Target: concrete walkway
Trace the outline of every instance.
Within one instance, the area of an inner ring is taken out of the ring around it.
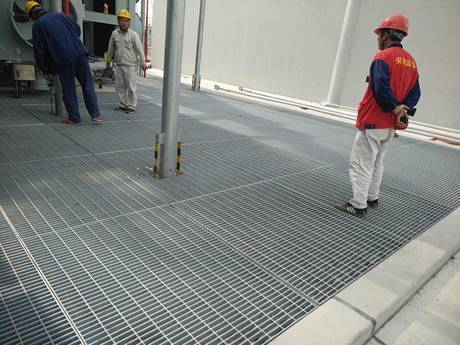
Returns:
[[[456,345],[460,344],[460,255],[458,252],[457,255],[447,262],[445,266],[389,321],[375,334],[372,340],[367,343],[367,345],[407,345],[411,344],[426,345],[438,344],[447,345]]]

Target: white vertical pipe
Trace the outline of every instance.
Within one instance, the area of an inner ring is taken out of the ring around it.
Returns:
[[[145,25],[146,21],[145,4],[145,0],[141,0],[141,28],[142,26],[141,34],[141,38],[142,46],[144,46],[145,39]],[[143,71],[141,67],[139,67],[138,71],[138,75],[141,76],[143,75]]]
[[[331,105],[339,104],[342,91],[346,71],[348,66],[352,48],[352,44],[361,6],[361,0],[348,0],[346,8],[340,37],[330,85],[327,98],[326,105]]]
[[[205,14],[206,0],[200,0],[199,22],[198,29],[197,40],[196,55],[195,66],[195,70],[192,81],[192,90],[196,91],[200,91],[201,73],[201,64],[202,46],[203,38],[204,22]]]

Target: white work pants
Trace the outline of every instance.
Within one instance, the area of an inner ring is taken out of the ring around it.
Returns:
[[[116,79],[115,88],[120,100],[120,106],[126,108],[135,109],[137,105],[137,98],[136,94],[137,84],[137,79],[138,67],[134,66],[116,65],[115,68],[115,75]]]
[[[383,161],[385,152],[394,135],[394,129],[369,129],[365,130],[358,130],[353,145],[350,157],[349,171],[353,192],[353,197],[349,202],[356,208],[367,208],[367,200],[374,200],[378,199],[380,187],[384,170]]]

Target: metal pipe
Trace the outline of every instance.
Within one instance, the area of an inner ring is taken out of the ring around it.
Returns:
[[[141,0],[141,21],[142,35],[140,38],[143,43],[145,39],[145,28],[144,30],[145,24],[146,15],[145,10],[145,0]],[[141,76],[142,76],[142,69],[139,65],[138,71],[138,75]]]
[[[146,2],[145,22],[144,44],[144,54],[145,60],[147,63],[148,51],[148,26],[149,4],[149,0],[145,0]],[[144,69],[144,78],[146,78],[146,69]]]
[[[349,61],[352,49],[352,44],[354,33],[359,17],[359,13],[361,5],[361,0],[348,0],[345,12],[343,24],[338,46],[328,94],[326,104],[339,104],[343,86],[346,71],[349,64]]]
[[[54,76],[52,81],[54,89],[54,93],[55,99],[54,98],[55,106],[55,115],[58,116],[64,116],[65,114],[65,109],[63,101],[62,85],[61,85],[58,74]],[[52,3],[52,10],[56,12],[62,12],[62,4],[61,0],[54,0]]]
[[[196,56],[195,66],[195,70],[192,81],[192,90],[196,91],[200,91],[201,73],[201,62],[202,48],[203,38],[204,22],[205,14],[206,0],[200,0],[200,6],[199,19],[197,39]]]
[[[179,105],[180,81],[181,75],[185,12],[185,0],[168,0],[165,42],[164,71],[162,105],[162,110],[161,131],[164,136],[164,140],[160,150],[160,178],[170,177],[175,176],[176,160],[177,124],[177,117]]]
[[[63,97],[62,86],[58,75],[56,75],[53,79],[53,83],[55,87],[55,111],[56,111],[55,115],[58,116],[64,116],[65,114],[65,109],[63,101]]]

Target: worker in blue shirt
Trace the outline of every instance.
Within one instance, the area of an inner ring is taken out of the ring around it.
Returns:
[[[64,103],[69,117],[63,120],[65,124],[80,124],[81,122],[75,84],[75,76],[82,88],[85,104],[89,114],[95,123],[102,123],[102,118],[99,112],[98,104],[88,60],[88,51],[80,39],[80,28],[76,22],[61,13],[51,12],[46,12],[37,1],[26,1],[24,9],[25,13],[34,23],[32,29],[32,40],[35,60],[38,67],[44,74],[58,75],[62,85]]]

